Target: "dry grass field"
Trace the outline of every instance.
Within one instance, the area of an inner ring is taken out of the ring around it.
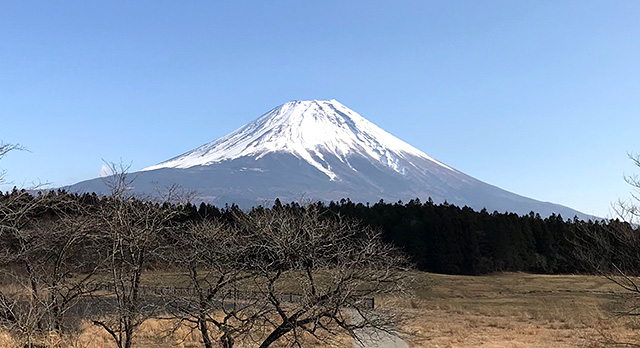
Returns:
[[[415,294],[414,298],[376,298],[377,305],[395,307],[407,313],[413,319],[402,329],[408,333],[404,338],[410,347],[606,347],[613,346],[613,341],[640,342],[640,335],[635,334],[640,327],[640,321],[616,315],[619,305],[625,298],[619,288],[604,278],[595,276],[557,276],[510,273],[473,277],[416,273],[413,288]],[[198,336],[185,327],[173,332],[171,322],[154,319],[146,321],[138,334],[136,347],[200,347]],[[114,347],[106,332],[86,322],[79,336],[68,338],[51,337],[44,345],[50,347],[103,348]],[[6,334],[0,334],[0,347],[17,347],[21,345]],[[346,338],[338,338],[333,346],[342,347],[352,347],[351,341]],[[170,279],[176,275],[156,273],[152,279]],[[309,347],[321,347],[327,345],[309,340]],[[250,342],[237,345],[241,348],[252,346]]]
[[[405,329],[414,332],[415,336],[406,340],[413,347],[610,347],[615,342],[640,342],[640,335],[636,334],[640,321],[616,314],[621,304],[627,301],[618,287],[606,279],[597,276],[549,275],[535,275],[520,273],[507,273],[476,277],[438,275],[421,273],[416,275],[416,299],[397,303],[417,318]]]

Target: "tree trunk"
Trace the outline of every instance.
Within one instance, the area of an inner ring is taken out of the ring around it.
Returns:
[[[291,330],[291,325],[289,322],[285,322],[282,324],[271,333],[262,343],[259,347],[260,348],[266,348],[276,341],[284,335]]]
[[[213,345],[210,338],[208,330],[208,326],[206,320],[206,316],[204,312],[201,312],[198,320],[199,322],[199,326],[203,340],[205,348],[213,348]]]
[[[132,343],[133,329],[131,325],[127,325],[127,326],[125,329],[126,336],[123,348],[130,348],[132,347]]]
[[[226,330],[220,339],[222,348],[233,348],[234,344],[235,343],[233,338]]]

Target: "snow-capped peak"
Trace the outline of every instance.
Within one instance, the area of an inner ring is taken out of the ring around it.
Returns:
[[[429,160],[449,170],[454,170],[383,130],[336,100],[327,100],[291,101],[273,109],[252,122],[225,136],[165,162],[143,169],[145,171],[163,168],[187,168],[200,165],[208,165],[245,156],[252,156],[258,159],[269,153],[286,152],[304,160],[325,174],[332,180],[340,179],[323,157],[327,155],[333,155],[343,162],[348,164],[348,156],[361,155],[403,174],[405,169],[401,163],[409,157],[415,156]]]

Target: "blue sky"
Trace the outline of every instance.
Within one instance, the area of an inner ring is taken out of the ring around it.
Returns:
[[[640,1],[203,1],[186,2],[168,1],[0,1],[0,140],[24,145],[31,151],[10,153],[0,164],[14,185],[27,186],[38,179],[59,186],[98,176],[104,160],[132,162],[134,170],[155,164],[231,132],[272,108],[290,100],[335,98],[395,135],[441,161],[486,182],[529,197],[563,204],[590,214],[608,216],[611,201],[628,197],[630,189],[621,177],[640,172],[627,158],[627,152],[640,152],[640,12]]]

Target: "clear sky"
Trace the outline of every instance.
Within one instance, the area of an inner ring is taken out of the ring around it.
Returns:
[[[630,196],[622,175],[640,173],[627,158],[627,152],[640,152],[640,1],[281,1],[110,1],[0,1],[0,140],[24,145],[31,151],[10,153],[0,163],[12,185],[27,186],[38,179],[59,186],[98,176],[104,160],[132,162],[134,170],[153,165],[229,133],[276,106],[291,100],[335,98],[386,130],[446,164],[489,183],[531,198],[559,203],[590,214],[608,216],[611,201]]]

